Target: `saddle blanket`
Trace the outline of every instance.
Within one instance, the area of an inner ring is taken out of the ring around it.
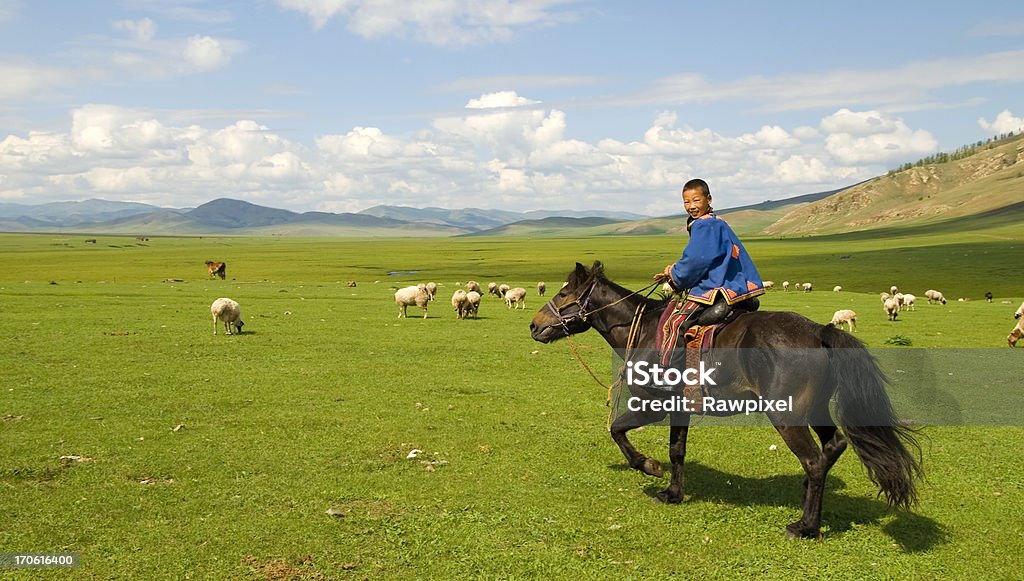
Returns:
[[[697,368],[702,358],[711,348],[716,330],[722,325],[721,323],[705,326],[693,326],[686,330],[682,340],[685,347],[685,360],[681,363],[675,349],[679,339],[679,328],[686,318],[686,314],[676,311],[674,300],[666,310],[661,319],[656,340],[660,350],[660,362],[663,367],[676,366],[683,362],[685,368]],[[693,410],[698,413],[702,412],[700,404],[706,394],[702,385],[685,385],[683,396],[697,403],[697,408]]]

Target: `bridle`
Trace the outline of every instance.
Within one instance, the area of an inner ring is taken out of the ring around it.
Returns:
[[[547,302],[546,307],[557,319],[557,324],[561,326],[568,336],[569,334],[568,324],[578,319],[586,324],[589,316],[600,311],[614,306],[642,292],[647,291],[645,298],[649,297],[661,282],[656,281],[636,291],[632,292],[609,304],[591,310],[587,310],[599,279],[595,277],[583,293],[579,294],[575,300],[556,307],[554,303],[555,296]],[[563,314],[563,310],[574,305],[577,307],[576,311],[569,314]]]

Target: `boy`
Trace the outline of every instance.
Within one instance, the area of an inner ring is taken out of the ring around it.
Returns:
[[[667,265],[662,272],[654,275],[654,280],[667,280],[675,290],[689,290],[688,299],[679,311],[687,316],[677,332],[682,337],[686,329],[695,324],[706,325],[721,321],[735,308],[751,311],[757,310],[759,303],[757,296],[766,293],[759,273],[736,235],[726,222],[715,215],[711,206],[712,198],[707,183],[700,179],[692,179],[684,185],[682,195],[684,208],[689,215],[686,226],[691,238],[677,263]]]

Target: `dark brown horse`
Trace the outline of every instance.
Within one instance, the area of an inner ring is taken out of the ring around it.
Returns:
[[[886,379],[874,358],[857,338],[830,325],[820,325],[794,312],[742,312],[718,331],[712,347],[722,372],[713,395],[720,400],[790,401],[793,409],[773,409],[764,411],[791,450],[799,459],[806,475],[801,519],[785,527],[787,536],[819,538],[822,500],[826,475],[850,442],[873,481],[891,506],[908,510],[918,500],[914,481],[922,475],[914,432],[898,422],[884,388]],[[648,299],[606,279],[599,261],[589,269],[578,263],[560,292],[538,311],[530,324],[533,339],[545,343],[595,328],[615,350],[625,350],[632,330],[636,347],[653,352],[660,318],[668,301]],[[657,478],[663,475],[661,464],[636,450],[626,436],[628,430],[671,418],[669,457],[672,466],[670,485],[656,495],[662,502],[680,503],[684,496],[684,463],[690,414],[684,411],[665,412],[648,409],[625,412],[612,421],[611,435],[632,467]],[[631,393],[649,400],[670,397],[668,392],[627,384]],[[839,431],[829,412],[829,400],[835,395]],[[708,414],[727,416],[739,411]],[[634,317],[642,303],[642,316]],[[815,442],[811,429],[822,443]]]

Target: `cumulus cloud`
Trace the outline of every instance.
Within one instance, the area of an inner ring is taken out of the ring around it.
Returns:
[[[210,36],[196,36],[188,37],[184,47],[184,55],[187,61],[199,71],[204,72],[215,70],[226,66],[230,60],[229,54],[222,42]]]
[[[1000,134],[1012,132],[1019,133],[1024,127],[1024,119],[1014,116],[1009,109],[1003,109],[992,122],[988,122],[984,117],[978,119],[978,123],[981,128],[986,131],[995,134]]]
[[[333,18],[343,18],[349,31],[365,38],[379,38],[387,36],[409,37],[418,41],[436,45],[459,45],[496,42],[510,39],[516,29],[552,26],[575,18],[574,12],[561,8],[575,0],[478,0],[471,2],[454,2],[450,0],[420,0],[411,3],[394,0],[278,0],[278,5],[283,9],[300,12],[310,18],[315,29],[321,29]]]
[[[825,140],[825,149],[842,164],[877,164],[892,163],[914,159],[935,152],[938,147],[938,142],[927,130],[911,130],[900,118],[876,111],[854,112],[844,108],[822,120],[821,129],[828,134]]]
[[[102,191],[107,197],[183,206],[199,204],[214,197],[228,196],[303,210],[356,211],[379,203],[520,209],[562,206],[569,198],[587,206],[665,214],[679,211],[677,190],[688,178],[701,177],[712,183],[718,206],[727,207],[837,187],[884,172],[886,160],[934,151],[934,139],[925,132],[912,130],[901,119],[875,111],[840,110],[822,120],[820,128],[766,125],[735,136],[681,123],[677,111],[660,112],[631,140],[601,139],[594,142],[571,137],[569,115],[514,92],[488,93],[468,101],[460,113],[437,118],[431,125],[411,134],[396,135],[370,125],[318,136],[311,147],[288,139],[269,124],[246,119],[216,124],[206,117],[198,124],[181,121],[181,112],[155,112],[95,103],[74,109],[66,131],[9,135],[0,142],[0,198],[40,200],[58,190],[62,196],[90,196]]]

